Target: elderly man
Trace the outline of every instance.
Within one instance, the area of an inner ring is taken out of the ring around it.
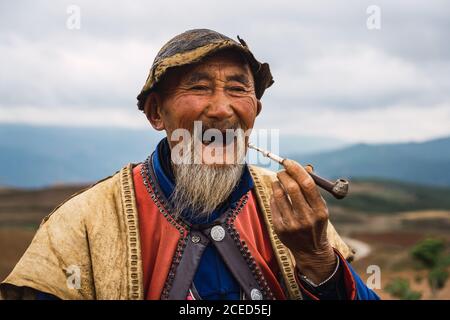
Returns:
[[[29,248],[0,288],[2,298],[123,299],[377,299],[376,293],[367,288],[348,263],[352,253],[328,221],[328,209],[315,184],[304,167],[293,161],[284,161],[285,170],[275,173],[241,162],[246,153],[247,135],[242,132],[250,132],[262,107],[260,100],[265,90],[274,83],[268,64],[258,62],[242,38],[237,42],[212,30],[196,29],[180,34],[165,44],[156,57],[144,87],[138,97],[138,104],[155,130],[164,130],[167,134],[147,160],[140,164],[127,166],[114,175],[77,194],[55,209],[42,223]],[[230,129],[240,133],[222,141]],[[195,134],[195,124],[201,123],[200,135]],[[205,135],[207,130],[215,130],[218,135]]]

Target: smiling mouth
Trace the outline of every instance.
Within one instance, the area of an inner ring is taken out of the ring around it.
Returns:
[[[236,136],[233,134],[227,134],[227,130],[220,130],[220,135],[216,132],[213,134],[207,134],[205,135],[206,130],[204,130],[202,134],[202,141],[203,145],[207,146],[212,144],[215,146],[227,146],[232,143],[236,141]],[[235,130],[233,129],[228,129],[231,130]]]

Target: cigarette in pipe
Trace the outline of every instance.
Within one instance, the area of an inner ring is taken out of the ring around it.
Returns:
[[[332,194],[336,199],[342,199],[347,196],[349,189],[349,182],[345,179],[337,179],[334,183],[330,181],[319,176],[312,172],[308,172],[318,186]],[[271,159],[277,162],[282,166],[285,159],[281,157],[266,150],[260,148],[251,143],[248,143],[248,147],[257,151],[261,153],[266,157]]]

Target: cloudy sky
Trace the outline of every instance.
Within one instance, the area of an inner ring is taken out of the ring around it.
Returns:
[[[135,97],[141,88],[154,57],[161,46],[174,35],[193,28],[211,28],[234,38],[239,35],[246,41],[259,59],[270,63],[275,82],[263,98],[263,112],[257,120],[257,128],[277,128],[286,133],[339,138],[351,142],[376,142],[421,141],[450,134],[450,2],[446,1],[321,1],[136,1],[2,1],[0,5],[0,123],[23,123],[47,125],[84,126],[111,126],[135,128],[148,127],[144,116],[137,110]],[[72,4],[80,9],[80,29],[73,24]],[[380,9],[379,22],[374,10],[368,8],[374,4]],[[380,29],[368,29],[368,18],[372,27],[379,23]]]

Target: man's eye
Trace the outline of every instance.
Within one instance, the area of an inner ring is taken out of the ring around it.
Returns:
[[[198,85],[194,86],[190,88],[191,90],[200,91],[209,90],[209,87],[201,85]]]
[[[230,90],[238,92],[246,92],[246,89],[244,87],[234,86],[229,88],[231,89]]]

